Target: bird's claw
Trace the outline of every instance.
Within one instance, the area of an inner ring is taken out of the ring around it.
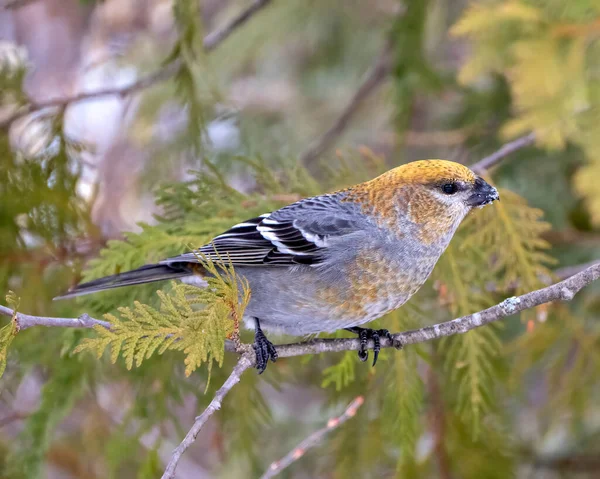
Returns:
[[[255,341],[253,346],[256,356],[256,368],[261,375],[266,369],[269,360],[276,362],[278,355],[275,346],[267,338],[261,329],[257,327],[255,334]]]
[[[368,358],[368,350],[367,346],[369,339],[372,339],[374,343],[373,351],[374,355],[372,366],[376,365],[381,347],[381,343],[380,342],[382,337],[389,339],[394,347],[397,349],[402,349],[402,344],[394,339],[391,333],[386,329],[375,330],[368,328],[352,327],[354,328],[346,328],[350,331],[358,334],[360,342],[360,348],[358,351],[358,356],[361,361],[365,362]]]

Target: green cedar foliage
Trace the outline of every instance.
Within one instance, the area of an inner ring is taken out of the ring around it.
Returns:
[[[110,347],[111,353],[110,357],[113,363],[122,355],[129,370],[135,365],[139,367],[144,360],[150,358],[154,353],[161,354],[168,350],[183,351],[186,356],[185,361],[186,366],[185,373],[187,377],[203,363],[208,363],[209,374],[214,360],[220,367],[223,363],[225,338],[234,333],[238,334],[239,324],[250,297],[250,291],[246,281],[237,277],[232,267],[219,266],[199,258],[201,264],[208,273],[206,289],[183,284],[173,283],[170,295],[162,291],[157,292],[161,306],[157,309],[136,301],[133,308],[118,308],[121,318],[108,314],[104,318],[112,324],[109,330],[101,326],[95,326],[97,337],[87,338],[76,348],[75,352],[91,350],[100,358],[106,349]]]
[[[488,2],[473,2],[452,29],[454,35],[468,38],[474,50],[459,74],[459,80],[466,84],[477,83],[484,74],[497,73],[505,76],[511,89],[515,114],[504,126],[503,132],[507,138],[531,131],[535,131],[538,144],[551,149],[563,148],[568,141],[576,144],[585,152],[588,164],[573,177],[575,187],[584,198],[595,223],[600,224],[600,198],[593,180],[600,173],[600,138],[596,131],[600,112],[600,83],[595,72],[600,64],[600,49],[597,18],[600,13],[600,4],[593,0],[579,0],[575,2],[524,0],[496,0]]]
[[[0,378],[1,378],[6,368],[7,361],[8,349],[17,333],[18,333],[18,326],[16,321],[17,309],[18,311],[20,301],[12,291],[6,295],[6,302],[9,307],[13,309],[14,313],[9,323],[0,329]]]

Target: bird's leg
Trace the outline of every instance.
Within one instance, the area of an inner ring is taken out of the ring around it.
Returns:
[[[373,349],[374,357],[372,367],[376,364],[381,347],[380,346],[380,341],[381,337],[388,338],[397,349],[401,349],[402,345],[395,341],[391,333],[386,329],[373,330],[369,328],[353,327],[344,329],[359,335],[360,343],[360,348],[358,352],[358,356],[361,361],[365,362],[368,358],[367,344],[369,339],[373,339],[374,345]]]
[[[261,329],[259,319],[254,317],[255,323],[255,341],[253,345],[256,356],[256,367],[260,375],[266,370],[269,359],[274,363],[277,359],[278,355],[274,345],[269,341]]]

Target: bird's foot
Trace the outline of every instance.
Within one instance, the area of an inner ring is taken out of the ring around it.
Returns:
[[[368,328],[354,327],[345,329],[358,335],[360,342],[360,348],[358,351],[358,356],[360,360],[364,362],[368,359],[368,354],[367,345],[369,340],[372,339],[374,343],[373,351],[374,355],[372,366],[375,366],[378,358],[381,347],[380,342],[382,337],[390,340],[397,349],[402,349],[402,344],[395,340],[390,332],[386,329],[382,329],[376,330]]]
[[[256,356],[256,368],[261,375],[266,369],[269,359],[273,362],[277,361],[278,355],[275,346],[267,338],[260,327],[258,319],[256,319],[255,341],[253,346]]]

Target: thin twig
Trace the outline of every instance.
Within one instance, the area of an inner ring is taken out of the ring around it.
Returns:
[[[476,174],[483,174],[507,156],[525,147],[532,145],[536,141],[535,133],[532,132],[511,142],[507,143],[494,153],[482,159],[470,167]]]
[[[254,359],[251,354],[243,354],[230,375],[224,383],[222,387],[218,390],[208,406],[196,419],[192,427],[178,447],[173,452],[171,458],[161,479],[171,479],[175,477],[175,472],[179,461],[184,452],[188,449],[195,440],[200,431],[209,418],[220,408],[224,398],[229,392],[240,380],[241,375],[248,369],[255,364]]]
[[[391,43],[388,41],[375,62],[367,73],[363,81],[349,102],[335,122],[323,135],[316,140],[300,155],[299,160],[301,164],[308,168],[311,168],[320,155],[324,153],[333,143],[338,136],[345,130],[350,121],[354,116],[363,102],[383,84],[391,70],[392,66]]]
[[[350,403],[342,415],[330,419],[325,427],[313,433],[296,446],[295,448],[279,460],[272,463],[267,470],[261,477],[261,479],[270,479],[281,473],[285,469],[304,455],[308,449],[319,445],[324,436],[334,429],[340,426],[348,420],[356,415],[357,410],[361,407],[364,402],[364,396],[358,396]]]
[[[17,313],[16,320],[17,326],[19,331],[35,326],[57,327],[78,328],[93,328],[96,324],[108,329],[112,328],[109,322],[92,318],[87,313],[75,318],[44,317],[38,316],[34,316],[21,313]],[[12,317],[15,312],[11,309],[4,306],[0,305],[0,315],[8,316]]]
[[[90,92],[79,93],[72,96],[55,98],[41,102],[31,102],[19,109],[14,113],[0,122],[0,129],[5,129],[18,119],[31,113],[50,108],[56,108],[60,111],[72,104],[107,96],[117,96],[123,98],[136,92],[147,89],[156,84],[167,80],[174,76],[180,68],[180,61],[175,61],[147,75],[127,86],[122,87],[102,89]],[[203,41],[204,49],[208,52],[214,49],[257,12],[269,4],[272,0],[255,0],[250,6],[221,28],[207,35]]]

